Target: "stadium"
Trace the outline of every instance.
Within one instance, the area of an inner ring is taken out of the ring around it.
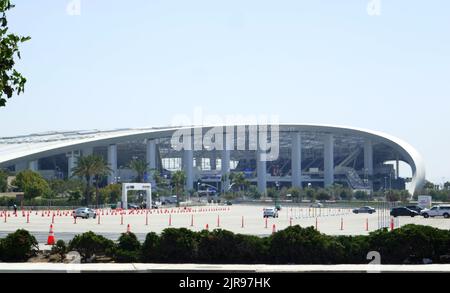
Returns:
[[[132,182],[135,174],[128,166],[131,160],[136,159],[146,160],[149,169],[159,173],[168,179],[175,170],[184,170],[187,179],[186,186],[187,190],[199,189],[200,184],[214,187],[218,190],[227,190],[231,187],[228,178],[231,172],[242,172],[248,181],[257,187],[259,192],[264,193],[268,187],[300,187],[315,186],[326,187],[338,183],[356,190],[376,191],[388,188],[401,189],[408,189],[411,195],[425,184],[425,168],[420,154],[409,144],[395,137],[379,132],[356,128],[309,124],[273,124],[271,125],[257,125],[170,127],[128,129],[51,132],[0,138],[0,168],[15,172],[30,169],[40,173],[46,178],[70,178],[79,157],[94,154],[102,155],[112,170],[104,184],[119,182]],[[399,170],[400,161],[406,163],[411,169],[410,175],[401,177]],[[143,179],[148,182],[152,182],[151,172]],[[270,148],[262,148],[262,139]],[[261,155],[270,153],[266,158]],[[185,147],[179,148],[180,142]]]

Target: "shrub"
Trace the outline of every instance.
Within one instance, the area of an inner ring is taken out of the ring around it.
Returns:
[[[440,262],[440,256],[450,253],[448,244],[450,239],[449,230],[442,230],[428,226],[424,226],[409,224],[390,232],[386,229],[378,230],[370,233],[368,240],[370,250],[378,251],[381,255],[381,260],[382,264],[422,263],[423,258],[428,258],[435,262]]]
[[[236,249],[237,254],[235,258],[235,263],[247,264],[258,263],[265,263],[269,260],[268,256],[269,242],[269,237],[262,238],[257,236],[237,234],[235,235]]]
[[[192,231],[185,228],[181,228],[177,229],[173,228],[168,228],[162,231],[160,239],[159,251],[160,255],[160,259],[165,262],[176,263],[183,262],[187,263],[195,261],[197,254],[197,249],[198,245],[197,238],[197,233]]]
[[[211,232],[204,230],[199,234],[198,253],[198,260],[202,262],[209,263],[220,263],[224,264],[229,263],[235,263],[238,254],[236,242],[234,233],[229,231],[220,229],[216,229]]]
[[[369,262],[366,258],[369,251],[370,251],[368,243],[368,236],[358,235],[360,236],[336,236],[336,240],[344,249],[342,254],[336,258],[336,263],[341,264],[366,264]]]
[[[92,256],[105,255],[109,255],[112,253],[114,246],[114,242],[100,235],[95,234],[91,231],[75,236],[69,243],[69,250],[73,250],[78,251],[83,261],[92,258]]]
[[[58,240],[54,246],[52,247],[51,252],[52,254],[56,254],[60,256],[60,260],[63,261],[65,258],[67,252],[67,248],[66,243],[62,240]]]
[[[299,264],[325,264],[336,263],[342,256],[344,248],[334,237],[322,234],[314,229],[313,227],[303,228],[299,226],[294,226],[278,232],[271,236],[269,253],[271,258],[274,263],[279,263],[288,264],[292,263]]]
[[[118,240],[118,243],[114,251],[114,261],[124,263],[129,262],[135,262],[139,261],[140,257],[140,253],[141,245],[139,241],[134,233],[122,233]]]
[[[142,246],[141,251],[141,260],[144,262],[157,262],[159,258],[159,254],[160,240],[159,236],[155,233],[151,232],[146,235],[146,238]]]
[[[5,238],[0,240],[0,260],[5,261],[14,262],[25,261],[29,259],[30,257],[35,255],[38,250],[38,244],[34,236],[27,231],[22,229],[20,229],[12,233],[8,234]]]

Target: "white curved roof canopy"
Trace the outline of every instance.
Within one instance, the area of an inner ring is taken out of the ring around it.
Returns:
[[[215,127],[218,125],[212,125],[208,126],[195,126],[156,128],[122,129],[107,131],[90,130],[86,131],[56,132],[52,132],[12,137],[6,137],[0,138],[0,167],[5,167],[26,160],[36,160],[36,159],[87,147],[96,146],[100,144],[105,145],[131,139],[139,139],[156,138],[170,135],[176,130],[183,128],[206,128]],[[425,166],[421,156],[416,149],[409,144],[402,140],[393,136],[381,132],[358,128],[329,125],[305,124],[279,124],[280,131],[310,131],[325,132],[341,134],[353,134],[387,144],[398,151],[405,158],[407,163],[411,166],[412,174],[411,191],[413,192],[421,188],[425,182]]]

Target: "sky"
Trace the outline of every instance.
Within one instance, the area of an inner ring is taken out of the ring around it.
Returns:
[[[10,31],[22,35],[29,35],[32,39],[21,46],[22,59],[17,62],[17,69],[28,79],[25,94],[11,98],[5,107],[0,109],[0,137],[56,130],[101,129],[164,126],[171,125],[175,117],[182,115],[193,117],[196,108],[206,114],[225,115],[277,115],[280,122],[331,124],[358,127],[385,132],[407,141],[421,153],[426,163],[428,179],[438,183],[450,180],[450,29],[450,1],[374,0],[333,1],[329,0],[133,0],[127,1],[93,0],[12,0],[17,5],[8,15]]]

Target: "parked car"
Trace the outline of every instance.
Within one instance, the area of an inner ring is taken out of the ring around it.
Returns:
[[[280,211],[282,209],[280,204],[278,204],[274,207],[278,210],[276,211]]]
[[[79,217],[87,219],[91,217],[95,219],[96,217],[96,213],[95,211],[91,209],[86,207],[81,207],[83,208],[78,208],[73,211],[73,217],[77,218]]]
[[[228,200],[228,201],[225,202],[226,205],[232,205],[232,202]]]
[[[315,208],[322,208],[323,206],[323,204],[319,202],[314,202],[316,203],[312,203],[310,206],[310,207]]]
[[[442,216],[445,218],[450,218],[450,206],[448,205],[436,205],[438,206],[434,206],[430,209],[425,209],[421,211],[421,215],[425,218],[431,217]]]
[[[353,213],[357,214],[362,213],[367,213],[371,214],[376,212],[377,211],[373,208],[369,206],[364,206],[359,208],[353,209]]]
[[[420,215],[420,213],[424,208],[421,207],[416,205],[411,205],[413,206],[406,206],[406,208],[407,208],[414,211],[418,212]]]
[[[414,217],[420,215],[417,211],[412,210],[406,207],[395,207],[391,209],[390,214],[390,215],[394,217],[403,216],[407,216]]]
[[[278,218],[278,210],[275,208],[264,208],[263,213],[263,217],[266,218],[270,217],[277,218]]]

